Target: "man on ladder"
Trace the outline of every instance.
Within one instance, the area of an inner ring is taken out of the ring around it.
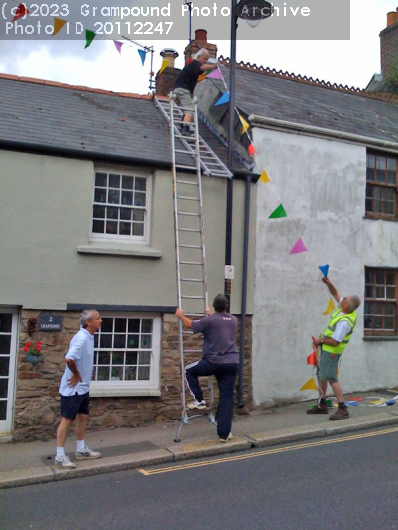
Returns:
[[[181,71],[173,89],[173,93],[176,97],[177,105],[187,108],[192,107],[192,97],[199,77],[202,73],[218,68],[218,62],[210,64],[208,62],[210,56],[208,50],[201,48],[198,52],[192,55],[193,60],[186,65]],[[182,125],[181,123],[181,133],[184,135],[190,135],[191,133],[190,125],[192,118],[192,114],[189,112],[185,112]]]
[[[194,362],[186,367],[185,372],[188,387],[195,400],[186,407],[192,410],[206,408],[206,404],[203,398],[203,393],[198,380],[198,376],[215,376],[218,384],[219,392],[219,400],[217,424],[217,430],[220,442],[224,443],[232,438],[231,430],[235,384],[239,363],[239,354],[236,342],[237,318],[226,312],[228,305],[227,297],[219,293],[213,301],[214,315],[208,307],[206,310],[207,316],[199,320],[192,320],[184,315],[183,309],[177,308],[176,315],[185,326],[192,329],[193,333],[202,333],[204,337],[202,360]]]

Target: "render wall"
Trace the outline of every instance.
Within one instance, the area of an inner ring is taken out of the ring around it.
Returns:
[[[328,263],[330,267],[329,276],[341,295],[357,294],[361,299],[356,328],[342,359],[340,379],[345,392],[362,391],[396,385],[398,381],[397,342],[382,340],[371,342],[364,340],[363,318],[364,266],[398,267],[398,223],[364,219],[365,209],[366,147],[301,135],[256,128],[254,132],[254,144],[259,154],[257,161],[259,173],[265,168],[273,182],[257,186],[257,221],[253,334],[253,391],[255,404],[297,401],[318,397],[314,391],[298,392],[302,385],[314,374],[305,361],[311,350],[311,337],[320,333],[328,318],[322,314],[326,309],[330,294],[321,281],[322,274],[317,266]],[[288,254],[300,236],[309,251],[294,255]],[[281,202],[289,217],[269,220],[269,216]]]

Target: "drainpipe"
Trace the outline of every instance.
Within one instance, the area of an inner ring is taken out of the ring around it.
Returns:
[[[239,369],[238,392],[238,407],[243,409],[243,382],[244,360],[245,325],[246,321],[246,310],[247,288],[248,259],[249,237],[250,215],[250,205],[251,177],[247,175],[246,178],[245,201],[244,230],[243,253],[242,282],[241,309],[241,323],[240,346]]]

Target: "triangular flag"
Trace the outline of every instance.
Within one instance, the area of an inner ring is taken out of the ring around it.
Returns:
[[[63,28],[66,23],[66,21],[58,18],[56,17],[54,17],[54,29],[52,35],[53,36],[54,36]]]
[[[330,298],[328,304],[327,308],[323,314],[324,315],[330,314],[335,308],[335,306],[332,298]]]
[[[314,390],[318,391],[318,389],[315,382],[313,378],[311,378],[301,387],[299,391],[310,390]]]
[[[284,208],[282,204],[280,204],[271,214],[269,217],[270,218],[278,218],[287,217],[287,215]]]
[[[164,58],[160,69],[157,74],[158,77],[169,65],[170,63],[171,62],[165,59]]]
[[[222,75],[220,69],[218,68],[215,69],[210,71],[209,72],[206,76],[207,78],[218,79],[222,79]]]
[[[12,21],[13,22],[21,18],[30,13],[26,6],[23,4],[19,4],[18,8]],[[5,3],[4,5],[6,5]]]
[[[259,180],[264,183],[266,183],[270,182],[270,179],[266,171],[264,169],[261,175]]]
[[[96,33],[90,30],[85,30],[86,42],[86,44],[84,48],[85,49],[89,47],[96,35]]]
[[[329,269],[329,264],[325,264],[327,265],[319,266],[319,268],[323,274],[325,278],[327,278]]]
[[[240,120],[242,124],[242,134],[247,130],[251,127],[250,126],[248,122],[240,115],[239,116]]]
[[[113,41],[116,48],[119,54],[121,54],[121,49],[123,45],[124,44],[118,41],[115,40]]]
[[[223,104],[229,102],[230,98],[229,92],[227,91],[226,91],[215,104],[215,106]]]
[[[202,73],[198,78],[197,82],[199,82],[205,80],[207,77],[205,73]]]
[[[316,340],[314,336],[312,336],[312,344],[314,348],[318,348],[319,347],[315,346],[315,340]]]
[[[248,147],[248,153],[252,158],[256,156],[258,154],[253,144],[251,142]]]
[[[142,62],[142,66],[144,66],[145,61],[146,57],[146,51],[138,49],[139,50],[137,50],[140,56]]]
[[[313,351],[312,353],[307,356],[307,363],[308,365],[312,365],[317,366],[317,358],[316,351]]]
[[[291,256],[293,254],[304,252],[308,250],[307,249],[304,244],[301,238],[299,238],[295,244],[290,252]]]

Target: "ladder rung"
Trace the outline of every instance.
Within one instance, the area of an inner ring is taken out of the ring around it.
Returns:
[[[198,168],[195,166],[191,166],[181,165],[177,165],[176,163],[176,168],[183,169],[192,169],[196,170]]]
[[[179,215],[190,216],[200,217],[200,214],[185,212],[180,211],[176,213]]]
[[[185,315],[189,317],[196,316],[201,316],[199,317],[207,316],[203,313],[186,313]]]
[[[194,229],[182,228],[178,228],[179,231],[190,232],[200,232],[200,229]]]
[[[202,246],[198,245],[192,245],[184,244],[180,244],[179,247],[184,248],[201,249],[202,249]]]
[[[199,198],[190,197],[184,196],[178,196],[177,194],[177,199],[188,200],[195,201],[199,201]]]
[[[180,264],[195,265],[202,266],[203,264],[203,262],[194,262],[184,261],[180,261]]]
[[[195,152],[192,150],[187,150],[175,149],[175,152],[178,153],[187,154],[191,155]]]
[[[179,184],[183,184],[190,185],[198,186],[200,185],[196,182],[192,182],[181,180],[177,180],[175,181]]]
[[[198,279],[184,278],[180,278],[180,281],[193,282],[198,282],[202,283],[205,281],[202,279]]]
[[[188,299],[203,299],[206,297],[202,296],[186,295],[181,295],[181,298]]]

